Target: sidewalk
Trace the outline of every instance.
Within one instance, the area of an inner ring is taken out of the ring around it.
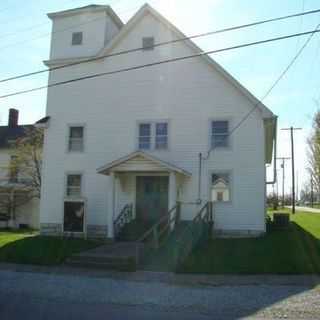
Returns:
[[[80,277],[99,278],[107,278],[117,280],[140,282],[157,283],[186,286],[244,286],[248,285],[293,286],[309,286],[314,287],[320,285],[320,275],[255,275],[217,275],[195,274],[177,274],[170,272],[152,272],[148,271],[126,272],[121,272],[106,270],[99,270],[76,268],[63,265],[51,267],[44,266],[26,265],[0,263],[0,270],[5,270],[17,272],[37,273]]]
[[[313,213],[320,213],[320,209],[308,207],[301,206],[297,206],[295,207],[297,211],[303,211]],[[286,206],[286,208],[291,209],[291,206]]]

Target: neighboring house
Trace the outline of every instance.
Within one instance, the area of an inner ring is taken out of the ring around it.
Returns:
[[[63,234],[114,237],[114,221],[126,204],[132,204],[134,215],[138,221],[151,223],[156,221],[179,201],[182,205],[181,212],[182,219],[191,220],[206,201],[213,201],[214,227],[216,231],[259,235],[265,232],[266,204],[266,163],[271,163],[276,129],[276,116],[261,103],[233,134],[228,134],[259,101],[210,57],[204,55],[196,58],[161,64],[130,71],[96,77],[59,86],[51,86],[48,90],[40,221],[42,234]],[[149,5],[145,5],[124,25],[109,6],[90,5],[85,7],[48,14],[53,23],[50,59],[44,63],[50,68],[108,55],[114,56],[50,71],[49,84],[90,75],[118,70],[184,56],[193,55],[202,51],[192,41],[187,40],[156,47],[154,44],[186,37]],[[199,153],[206,157],[208,150],[215,148],[202,163],[202,173],[199,178]],[[119,55],[112,54],[135,48],[142,48],[133,52]]]
[[[14,161],[14,156],[12,153],[12,146],[16,141],[18,139],[25,137],[27,130],[33,129],[33,125],[19,125],[18,122],[19,111],[15,109],[10,109],[9,111],[8,126],[0,126],[0,215],[12,217],[13,215],[16,217],[15,221],[9,221],[9,226],[16,227],[20,225],[28,226],[39,230],[39,200],[35,199],[25,202],[24,199],[23,194],[28,191],[28,182],[26,178],[21,175],[18,171],[12,168],[12,161]],[[11,209],[5,208],[7,204],[18,204],[21,202],[23,204]],[[0,221],[0,227],[8,226],[6,221]],[[13,200],[15,196],[18,200]],[[13,197],[11,201],[9,197]],[[12,210],[16,210],[13,214]]]

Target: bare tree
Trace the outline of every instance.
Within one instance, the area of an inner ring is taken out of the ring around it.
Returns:
[[[0,213],[8,215],[10,220],[15,220],[16,216],[17,208],[26,204],[34,198],[40,198],[41,184],[42,147],[43,141],[43,133],[42,129],[32,128],[26,130],[24,136],[16,140],[11,149],[11,161],[9,165],[5,170],[7,171],[7,177],[4,182],[0,186]]]
[[[317,194],[319,194],[320,190],[320,110],[318,110],[315,115],[313,121],[313,126],[312,131],[310,136],[307,140],[308,148],[307,154],[308,158],[308,170],[313,179],[314,188]]]

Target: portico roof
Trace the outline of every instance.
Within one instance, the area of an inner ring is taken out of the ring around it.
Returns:
[[[142,151],[135,151],[125,156],[111,162],[97,169],[97,173],[101,174],[108,175],[112,172],[151,172],[149,171],[158,172],[164,171],[175,172],[187,176],[191,176],[191,173],[185,170],[170,163],[155,157]]]

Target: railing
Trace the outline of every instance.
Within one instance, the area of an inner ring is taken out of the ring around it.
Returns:
[[[122,229],[126,224],[130,223],[133,219],[133,209],[132,211],[133,205],[131,204],[126,204],[118,216],[114,221],[114,234],[115,238],[117,238]]]
[[[138,260],[150,250],[156,250],[163,244],[180,221],[180,203],[177,203],[174,207],[170,209],[166,215],[164,216],[140,237],[137,241],[137,251],[136,256]],[[143,252],[141,252],[141,244],[143,244]]]
[[[207,241],[211,237],[213,224],[213,211],[212,202],[207,202],[201,209],[189,225],[185,229],[180,236],[176,241],[176,244],[173,248],[174,251],[173,254],[175,262],[174,263],[177,269],[182,264],[192,251],[196,247],[200,244]]]

